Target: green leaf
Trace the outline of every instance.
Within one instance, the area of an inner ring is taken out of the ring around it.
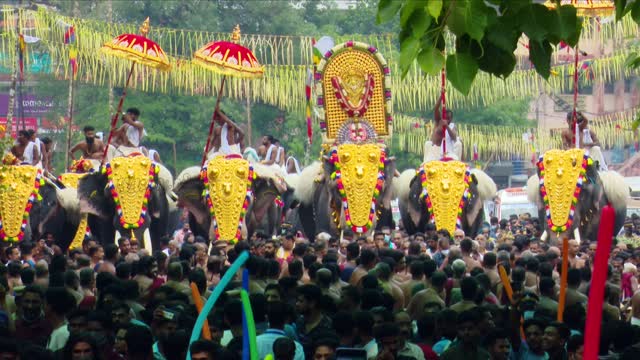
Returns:
[[[631,6],[631,15],[633,19],[636,23],[640,23],[640,1],[638,1],[636,0]]]
[[[558,13],[549,9],[543,5],[534,3],[526,7],[522,8],[518,15],[521,19],[525,20],[520,23],[522,31],[528,36],[530,40],[537,41],[542,41],[549,34],[557,34],[559,23]]]
[[[402,78],[406,75],[417,55],[420,47],[420,41],[413,37],[407,37],[401,44],[401,49],[399,59],[399,64]]]
[[[407,23],[411,17],[411,16],[415,10],[418,6],[419,1],[415,0],[408,0],[407,2],[406,0],[400,11],[400,24],[403,28],[407,27]]]
[[[419,8],[414,10],[407,24],[411,27],[412,34],[415,38],[420,39],[425,32],[429,27],[431,25],[432,19],[426,12],[425,8]]]
[[[506,51],[513,52],[516,50],[521,34],[516,28],[515,23],[511,22],[509,17],[501,17],[494,25],[488,28],[485,38],[496,46]]]
[[[378,10],[376,19],[378,24],[386,23],[387,22],[394,18],[397,13],[400,9],[402,5],[403,1],[391,0],[380,0],[378,6]]]
[[[629,10],[629,8],[625,9],[627,4],[627,0],[614,0],[616,16],[616,20],[620,20]]]
[[[444,66],[445,61],[444,56],[441,51],[438,50],[434,47],[427,47],[422,49],[417,58],[417,60],[423,72],[429,75],[437,75],[441,71]]]
[[[429,0],[427,4],[427,10],[430,15],[435,19],[438,19],[442,10],[443,5],[443,1],[441,0]]]
[[[529,57],[531,61],[534,65],[537,73],[546,79],[550,76],[550,65],[551,55],[553,50],[548,40],[543,40],[541,41],[529,41],[529,47],[530,53]]]
[[[632,69],[637,69],[640,65],[640,56],[635,52],[631,52],[627,57],[625,61],[625,67],[628,67]]]
[[[465,49],[469,48],[472,56],[477,59],[479,69],[490,74],[503,78],[509,76],[514,69],[516,64],[516,58],[513,51],[502,49],[501,47],[497,46],[486,38],[483,39],[481,43],[478,43],[465,36],[456,45],[456,49]]]
[[[636,131],[640,125],[640,113],[638,114],[637,114],[635,119],[634,120],[631,125],[633,131]]]
[[[475,77],[478,71],[478,65],[475,59],[467,53],[462,52],[458,52],[454,54],[448,55],[446,61],[446,74],[448,79],[456,89],[465,95],[468,95]]]
[[[459,1],[452,4],[452,9],[447,22],[450,30],[457,36],[461,36],[467,34],[473,39],[479,41],[483,38],[485,29],[487,25],[487,17],[486,13],[487,9],[482,0],[470,0],[466,1]]]
[[[578,18],[576,8],[573,6],[566,5],[562,6],[558,9],[559,22],[558,23],[559,37],[572,47],[578,42],[582,26],[581,18]]]

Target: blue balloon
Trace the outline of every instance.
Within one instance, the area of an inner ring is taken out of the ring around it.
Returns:
[[[249,257],[249,253],[247,251],[243,251],[225,273],[216,287],[214,288],[212,293],[203,307],[199,315],[193,328],[189,343],[189,347],[200,338],[203,325],[213,307],[224,290],[230,281],[232,280],[236,273],[246,261]],[[190,349],[187,355],[187,359],[191,359]]]

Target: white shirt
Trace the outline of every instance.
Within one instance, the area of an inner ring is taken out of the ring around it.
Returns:
[[[64,324],[52,331],[52,332],[48,340],[46,348],[53,352],[63,349],[70,335],[66,321]]]
[[[144,129],[141,131],[137,128],[135,126],[129,125],[126,130],[126,134],[127,138],[131,144],[135,147],[138,147],[142,138],[146,135],[146,131]]]
[[[33,155],[35,145],[36,146],[35,142],[31,141],[29,141],[29,142],[25,148],[23,154],[23,163],[28,163],[29,165],[33,164],[34,160]]]

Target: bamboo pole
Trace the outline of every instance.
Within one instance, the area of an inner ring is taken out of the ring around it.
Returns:
[[[563,322],[563,314],[565,309],[568,268],[568,237],[564,236],[562,240],[563,241],[562,248],[562,257],[561,278],[559,299],[558,304],[557,321]]]
[[[13,62],[13,70],[11,78],[11,87],[9,93],[9,98],[7,116],[7,122],[6,127],[10,134],[12,133],[12,125],[14,118],[16,95],[16,91],[18,78],[19,66],[19,56],[20,46],[18,38],[20,29],[19,26],[19,10],[17,6],[14,10],[13,16],[15,36],[16,41],[15,48],[15,58]]]

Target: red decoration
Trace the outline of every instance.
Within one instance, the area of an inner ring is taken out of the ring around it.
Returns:
[[[602,313],[602,307],[604,299],[604,294],[610,250],[614,233],[615,211],[611,205],[607,205],[602,209],[597,241],[597,246],[592,274],[587,312],[587,316],[585,330],[583,359],[588,360],[594,360],[598,359],[600,340]]]

